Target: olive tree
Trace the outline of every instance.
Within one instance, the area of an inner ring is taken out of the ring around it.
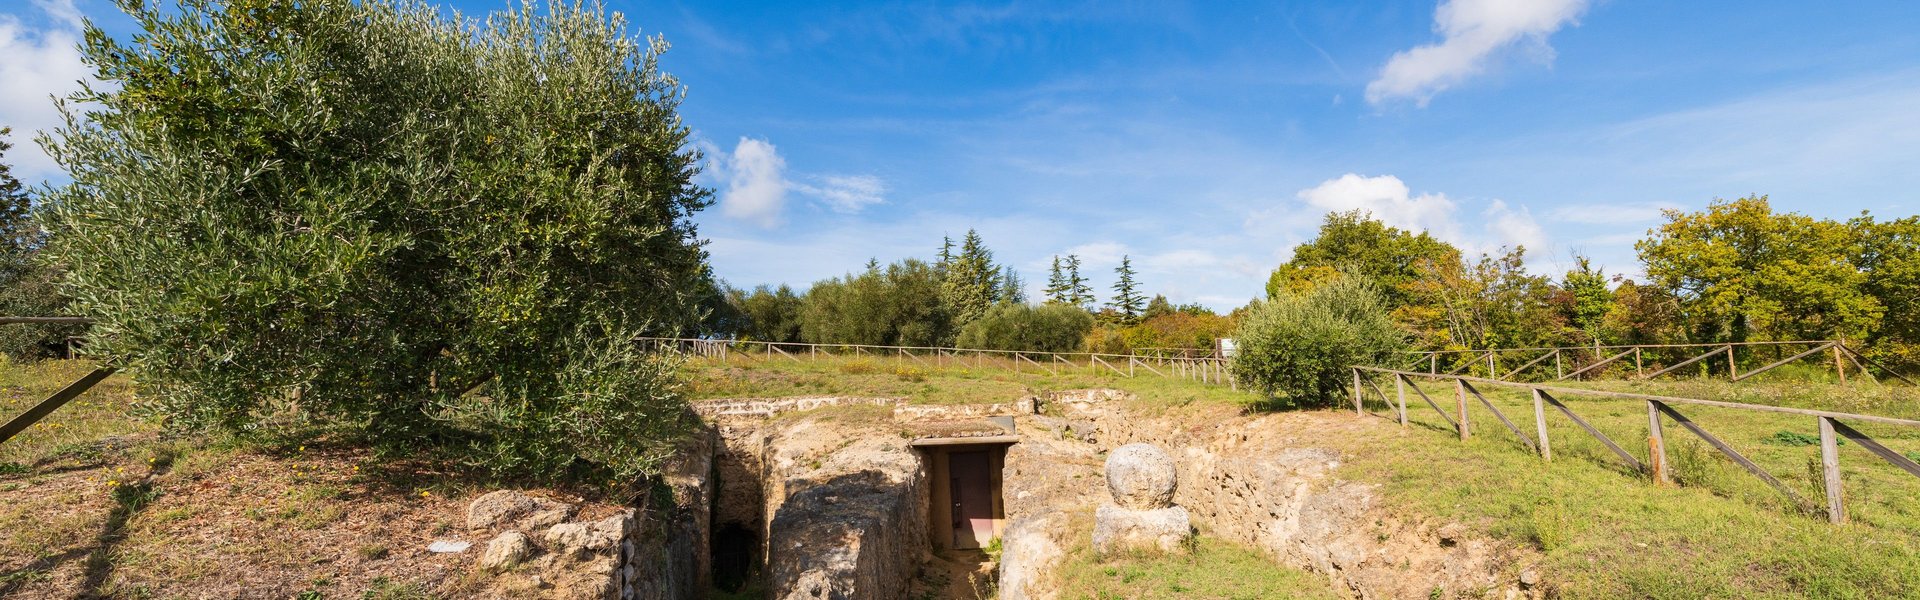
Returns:
[[[711,203],[711,192],[692,183],[699,159],[676,112],[683,88],[658,66],[665,42],[632,37],[619,14],[565,2],[494,13],[479,22],[423,4],[380,0],[179,0],[172,7],[122,3],[140,32],[123,42],[90,26],[81,49],[100,80],[62,102],[67,124],[40,142],[73,176],[70,184],[44,191],[50,255],[70,269],[65,283],[78,312],[98,319],[88,351],[135,374],[152,406],[174,426],[256,431],[289,415],[350,428],[385,446],[445,448],[499,473],[632,478],[651,469],[686,419],[669,360],[641,352],[632,338],[693,327],[710,280],[690,216]]]

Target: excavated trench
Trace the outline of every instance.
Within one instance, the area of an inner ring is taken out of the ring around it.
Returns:
[[[1520,585],[1522,567],[1532,560],[1511,548],[1463,536],[1452,528],[1386,514],[1368,486],[1336,479],[1337,453],[1311,447],[1313,436],[1342,425],[1334,415],[1209,416],[1204,423],[1129,414],[1120,392],[1093,390],[980,406],[906,406],[889,399],[825,398],[715,401],[695,406],[713,429],[712,443],[693,448],[705,456],[683,460],[675,498],[705,506],[681,510],[659,530],[681,533],[656,561],[685,563],[658,575],[674,581],[626,597],[700,598],[715,590],[740,597],[792,599],[972,598],[997,586],[1000,599],[1053,598],[1063,594],[1051,571],[1088,532],[1073,529],[1075,511],[1090,511],[1108,499],[1101,467],[1105,451],[1131,442],[1155,443],[1177,459],[1180,483],[1176,499],[1207,533],[1257,548],[1278,562],[1318,572],[1359,598],[1429,597],[1437,589],[1446,597],[1538,597],[1538,591]],[[997,566],[981,549],[1001,545]]]

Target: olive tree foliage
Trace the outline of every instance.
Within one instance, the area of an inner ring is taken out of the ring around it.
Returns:
[[[981,317],[963,327],[959,332],[957,344],[961,348],[1053,352],[1070,352],[1079,350],[1086,335],[1092,329],[1094,322],[1092,315],[1079,307],[1059,304],[1048,304],[1036,306],[1021,304],[1001,304],[989,310]]]
[[[63,101],[67,125],[40,141],[73,177],[70,184],[45,191],[48,252],[71,269],[66,284],[79,313],[99,319],[87,350],[135,373],[151,406],[174,426],[256,431],[289,412],[324,423],[351,424],[383,447],[444,447],[499,473],[630,478],[652,469],[686,421],[669,360],[642,353],[631,338],[681,332],[697,324],[703,291],[713,290],[690,216],[711,203],[711,192],[692,183],[699,159],[676,112],[683,88],[657,65],[666,43],[632,37],[623,19],[598,7],[561,3],[496,13],[476,22],[424,4],[376,0],[180,0],[173,7],[121,4],[140,31],[126,41],[89,27],[81,50],[101,81]]]
[[[1337,402],[1351,383],[1351,366],[1383,364],[1407,347],[1404,332],[1389,315],[1388,304],[1372,282],[1356,277],[1339,277],[1298,293],[1284,293],[1253,306],[1242,318],[1234,337],[1237,347],[1229,367],[1235,379],[1267,394],[1282,394],[1300,405],[1325,405]]]

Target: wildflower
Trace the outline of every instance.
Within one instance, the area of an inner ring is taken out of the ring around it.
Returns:
[[[429,491],[424,490],[420,492],[421,497],[425,498],[431,496],[431,492]]]

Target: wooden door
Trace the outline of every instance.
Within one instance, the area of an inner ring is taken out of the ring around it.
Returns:
[[[949,456],[949,492],[952,502],[953,548],[974,549],[986,546],[994,536],[993,503],[994,499],[992,457],[989,451],[953,452]]]

